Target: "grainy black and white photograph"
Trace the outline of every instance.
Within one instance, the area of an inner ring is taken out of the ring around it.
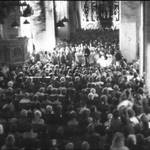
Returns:
[[[150,150],[150,47],[150,1],[121,1],[113,0],[109,1],[101,0],[69,1],[47,0],[9,0],[0,1],[0,150]]]

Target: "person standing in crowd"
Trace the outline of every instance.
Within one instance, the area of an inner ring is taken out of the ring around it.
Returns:
[[[115,55],[116,61],[116,66],[119,66],[122,59],[122,56],[120,51],[118,50],[117,50]]]
[[[128,150],[130,149],[126,146],[125,145],[125,139],[124,135],[120,132],[116,132],[112,141],[112,146],[111,144],[110,150]]]
[[[70,48],[68,47],[66,47],[66,64],[67,66],[71,66],[73,61],[73,57],[71,53],[72,53]]]
[[[1,150],[19,150],[19,148],[15,146],[15,139],[14,135],[11,134],[6,137],[6,142],[5,143],[1,148]]]
[[[90,50],[87,45],[84,50],[85,63],[86,66],[90,65],[89,64],[88,60],[90,55]]]
[[[0,72],[0,86],[1,84],[3,88],[6,88],[7,87],[7,83],[10,79],[11,81],[10,69],[7,65],[3,65]]]

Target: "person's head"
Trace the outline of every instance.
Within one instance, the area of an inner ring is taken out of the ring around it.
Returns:
[[[136,141],[137,145],[142,145],[144,142],[144,135],[140,133],[136,134]]]
[[[129,148],[135,145],[136,145],[136,136],[134,134],[130,134],[129,136],[128,134],[127,140],[127,144]]]
[[[45,92],[45,88],[44,87],[40,87],[39,90],[39,92],[44,93]]]
[[[9,87],[7,90],[8,95],[9,94],[12,94],[13,92],[14,91],[12,87]]]
[[[96,92],[95,88],[91,88],[90,92],[93,94],[97,93]]]
[[[69,114],[70,114],[70,118],[76,118],[77,116],[77,115],[76,111],[72,110],[71,110]]]
[[[57,114],[61,114],[62,112],[63,106],[61,104],[57,104],[59,105],[56,105],[56,107],[55,111]]]
[[[113,87],[113,89],[117,91],[118,89],[119,91],[119,87],[116,83]]]
[[[130,118],[135,116],[135,113],[133,109],[129,109],[128,112]]]
[[[89,101],[90,100],[94,100],[94,94],[93,93],[89,93],[88,96]]]
[[[65,77],[61,77],[60,80],[61,84],[62,83],[66,82],[66,78]]]
[[[46,89],[47,91],[48,92],[52,90],[53,86],[52,85],[48,85]]]
[[[138,87],[138,92],[139,94],[143,94],[144,92],[144,90],[140,87],[139,89]]]
[[[113,112],[113,118],[117,119],[119,116],[119,112],[116,108]]]
[[[97,111],[97,107],[94,105],[92,105],[90,110],[92,111],[90,112],[96,112]]]
[[[102,95],[100,98],[103,103],[107,103],[108,99],[107,95]]]
[[[41,111],[37,110],[35,110],[34,115],[35,119],[37,119],[41,118],[42,114]]]
[[[80,77],[78,76],[75,77],[75,82],[80,82]]]
[[[88,117],[87,120],[89,124],[92,124],[93,122],[93,118],[92,117]]]
[[[74,145],[71,141],[69,144],[68,142],[65,146],[65,150],[74,150]]]
[[[9,81],[7,84],[9,88],[10,86],[12,88],[14,84],[13,81]]]
[[[51,105],[47,105],[46,108],[46,112],[48,113],[52,113],[53,111],[53,107]]]
[[[111,114],[110,112],[107,116],[108,120],[111,120],[113,116],[112,112]]]
[[[32,110],[28,110],[27,115],[27,117],[30,121],[33,117],[33,113]]]
[[[0,134],[1,136],[4,132],[4,128],[2,124],[0,124]]]
[[[6,145],[9,146],[13,146],[15,142],[15,138],[13,134],[9,134],[6,138]]]
[[[20,113],[20,116],[23,117],[27,117],[28,111],[24,109],[22,109]]]
[[[56,132],[58,133],[56,134],[63,135],[64,133],[64,128],[61,126],[58,127]]]
[[[113,138],[112,143],[112,147],[119,147],[124,146],[125,137],[124,137],[123,133],[119,132],[116,132]]]
[[[89,150],[90,149],[90,145],[87,141],[83,141],[81,145],[81,150]]]

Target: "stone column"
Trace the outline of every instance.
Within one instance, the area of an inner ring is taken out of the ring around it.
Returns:
[[[45,6],[46,6],[45,10],[46,18],[46,31],[47,41],[47,45],[50,49],[51,50],[56,46],[56,42],[55,29],[55,23],[54,8],[54,2],[52,1],[45,1]]]
[[[149,14],[150,2],[148,1],[143,1],[144,5],[144,64],[145,68],[144,69],[146,73],[145,76],[146,87],[150,95],[150,12]]]
[[[139,42],[139,37],[140,19],[140,1],[118,1],[121,3],[120,6],[120,26],[120,49],[123,55],[127,60],[128,62],[132,62],[132,61],[137,59],[138,58]]]
[[[70,18],[69,9],[69,3],[70,5],[69,1],[55,1],[56,18],[56,22],[57,22],[61,21],[65,16],[68,20]],[[57,33],[56,35],[58,43],[60,41],[69,40],[70,38],[70,21],[68,22],[64,22],[64,27],[57,27]]]
[[[142,1],[141,2],[141,15],[140,16],[141,20],[140,23],[141,21],[140,27],[139,38],[140,36],[139,41],[140,41],[139,44],[139,54],[140,62],[139,60],[140,65],[139,67],[139,71],[141,78],[143,76],[144,66],[144,62],[143,64],[144,58],[144,42],[143,44],[144,36],[144,21],[143,23],[144,19],[143,21],[144,15],[144,5]]]

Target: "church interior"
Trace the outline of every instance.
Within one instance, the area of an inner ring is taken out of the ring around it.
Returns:
[[[98,1],[94,0],[78,1],[40,0],[32,1],[24,0],[8,1],[0,1],[0,149],[3,150],[149,150],[150,144],[150,38],[150,15],[149,11],[150,5],[150,1],[119,1],[115,0],[107,1]]]

